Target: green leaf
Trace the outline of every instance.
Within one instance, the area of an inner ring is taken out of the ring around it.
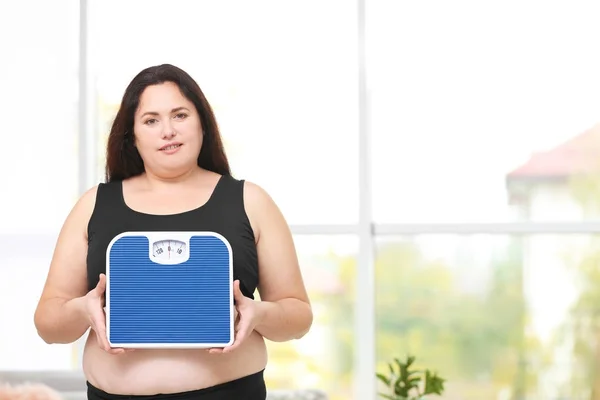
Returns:
[[[441,395],[444,390],[444,385],[445,379],[441,378],[435,373],[432,374],[429,370],[426,370],[425,379],[425,385],[424,394],[436,394]]]
[[[425,395],[432,394],[443,395],[445,379],[427,369],[421,370],[411,368],[415,363],[416,357],[408,355],[404,363],[398,358],[394,358],[393,361],[388,363],[388,367],[390,371],[390,377],[379,373],[376,374],[377,378],[393,390],[393,394],[388,394],[378,393],[381,397],[391,400],[423,400]],[[420,387],[421,382],[424,382],[424,392],[421,394]]]
[[[396,358],[395,361],[397,366],[398,366],[400,373],[400,377],[403,379],[407,379],[408,377],[408,368],[406,364],[401,362],[400,361],[400,360]]]
[[[389,387],[391,383],[391,379],[387,377],[380,373],[378,373],[377,372],[376,377],[380,380],[386,385]]]

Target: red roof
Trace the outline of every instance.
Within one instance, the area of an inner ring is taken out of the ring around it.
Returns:
[[[548,151],[533,154],[528,161],[507,175],[508,178],[564,178],[579,174],[600,171],[600,124],[599,124],[562,144]]]

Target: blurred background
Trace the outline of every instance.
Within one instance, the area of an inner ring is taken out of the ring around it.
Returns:
[[[26,0],[17,2],[1,0],[0,5],[0,111],[5,148],[0,160],[2,174],[0,190],[0,371],[49,372],[80,370],[81,345],[47,345],[35,334],[33,316],[61,225],[81,192],[102,181],[107,134],[126,85],[143,67],[170,62],[189,72],[198,81],[215,110],[235,176],[259,183],[274,197],[292,227],[304,277],[316,313],[312,331],[303,340],[270,345],[269,388],[319,388],[332,399],[371,400],[380,388],[374,376],[393,358],[414,354],[419,365],[435,370],[448,381],[443,399],[600,399],[600,97],[599,2],[590,1],[482,1],[308,0],[299,1],[243,0]]]

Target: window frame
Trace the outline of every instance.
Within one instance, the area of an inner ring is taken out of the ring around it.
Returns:
[[[376,400],[375,355],[376,338],[375,325],[375,237],[394,235],[411,236],[425,234],[487,234],[510,235],[545,234],[600,234],[600,221],[578,222],[528,222],[506,223],[437,223],[396,224],[374,223],[372,216],[372,173],[371,134],[369,125],[370,115],[370,102],[368,90],[365,33],[365,8],[367,0],[357,0],[358,13],[357,58],[359,109],[358,117],[359,141],[358,169],[359,221],[355,224],[290,225],[293,235],[357,235],[359,245],[357,257],[356,293],[360,293],[355,302],[355,318],[354,399]],[[89,35],[88,30],[89,0],[79,0],[80,9],[79,16],[79,110],[78,153],[79,161],[78,192],[82,193],[97,182],[98,140],[94,127],[92,74],[89,59]],[[54,243],[55,235],[35,235],[40,245],[47,245],[51,239]],[[80,367],[83,341],[79,341],[77,350]],[[40,380],[56,372],[39,371]],[[80,376],[80,368],[72,371],[74,378]],[[19,371],[4,371],[17,376]],[[20,371],[27,376],[35,371]]]

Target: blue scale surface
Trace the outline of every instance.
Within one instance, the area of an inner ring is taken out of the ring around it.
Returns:
[[[189,242],[189,260],[175,265],[166,265],[153,262],[149,256],[149,239],[145,236],[124,236],[115,241],[109,251],[108,264],[109,290],[107,294],[107,335],[112,346],[152,347],[186,347],[226,346],[232,342],[232,278],[230,270],[230,249],[220,237],[212,236],[192,236]]]

